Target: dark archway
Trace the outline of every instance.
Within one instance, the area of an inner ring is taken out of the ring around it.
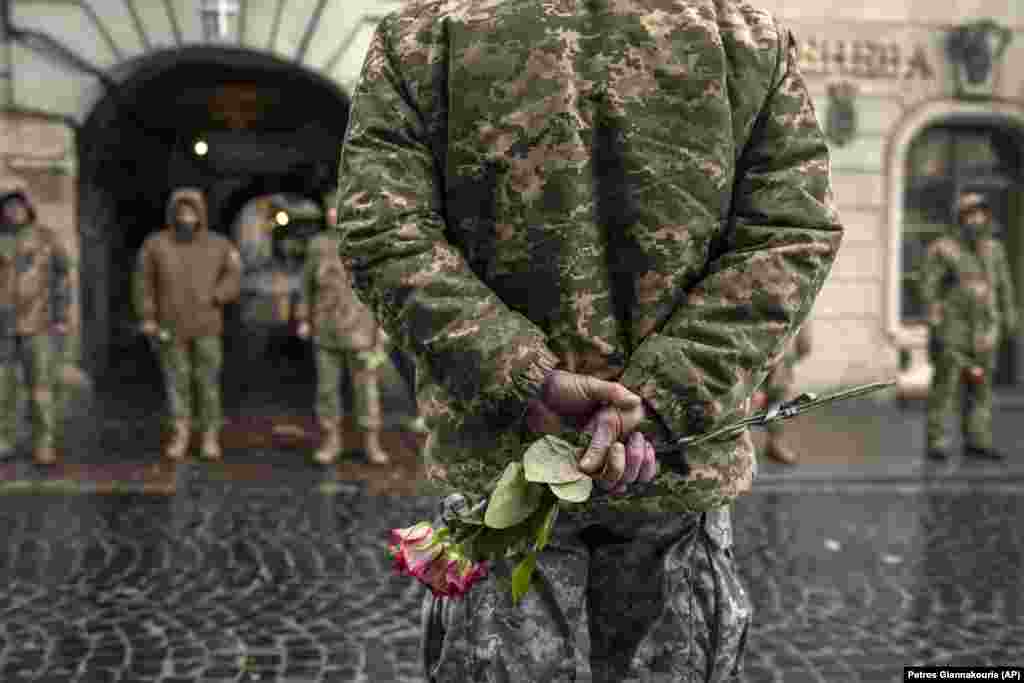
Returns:
[[[234,213],[252,197],[279,191],[316,195],[328,189],[337,176],[338,155],[347,123],[349,98],[335,83],[320,75],[266,53],[234,48],[204,46],[158,52],[122,65],[114,72],[109,88],[79,132],[79,223],[81,234],[82,361],[88,371],[102,383],[105,378],[122,378],[135,372],[132,363],[149,363],[151,359],[133,357],[131,350],[140,348],[129,285],[137,251],[148,234],[162,226],[164,205],[171,188],[186,185],[204,188],[210,202],[211,228],[227,234]],[[197,154],[195,142],[205,142],[204,154]]]

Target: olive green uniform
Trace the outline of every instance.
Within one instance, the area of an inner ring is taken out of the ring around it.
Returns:
[[[921,270],[921,296],[928,306],[930,331],[929,354],[934,373],[927,405],[927,441],[929,451],[945,451],[951,440],[947,424],[961,386],[964,371],[975,366],[985,371],[979,383],[966,383],[966,399],[961,406],[961,424],[966,448],[992,449],[992,381],[1002,331],[1015,331],[1017,319],[1012,282],[1004,247],[995,236],[991,224],[971,240],[957,232],[937,239],[929,245]]]

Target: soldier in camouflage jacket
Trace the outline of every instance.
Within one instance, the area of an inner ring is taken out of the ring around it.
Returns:
[[[1018,322],[1012,281],[1004,247],[994,233],[991,210],[984,196],[977,192],[964,192],[959,196],[954,210],[956,231],[933,241],[928,247],[921,269],[921,295],[928,308],[930,338],[929,353],[934,372],[927,408],[927,456],[938,461],[948,458],[949,439],[947,424],[961,387],[966,385],[966,400],[961,406],[965,456],[998,459],[1004,455],[993,448],[991,423],[992,397],[992,380],[1002,333],[1014,334]]]
[[[339,227],[355,286],[394,341],[417,359],[418,400],[432,430],[427,457],[436,481],[448,489],[478,493],[537,437],[524,427],[524,416],[555,368],[618,382],[643,398],[648,409],[640,431],[656,445],[746,415],[750,397],[786,351],[831,269],[843,233],[832,197],[827,145],[797,65],[798,48],[792,35],[767,13],[737,0],[640,0],[588,3],[571,0],[414,0],[382,21],[373,36],[354,98],[340,166]],[[583,511],[560,517],[552,551],[540,553],[536,573],[542,586],[515,609],[499,580],[508,573],[502,563],[461,602],[428,597],[425,662],[431,681],[554,681],[587,680],[723,681],[737,673],[750,613],[732,563],[726,511],[734,499],[751,488],[755,452],[748,432],[732,440],[692,448],[683,465],[665,461],[652,495],[600,496]],[[575,646],[590,633],[589,655]]]
[[[68,332],[70,289],[70,261],[66,251],[52,230],[36,223],[36,213],[28,198],[23,183],[13,181],[0,189],[0,330],[0,458],[12,452],[15,437],[17,412],[18,364],[22,367],[33,410],[34,423],[34,460],[41,464],[50,464],[56,461],[55,445],[60,426],[58,389],[60,385],[58,374],[63,363],[64,341]]]

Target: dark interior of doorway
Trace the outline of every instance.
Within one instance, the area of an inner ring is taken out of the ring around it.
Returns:
[[[173,187],[195,186],[207,194],[212,230],[228,235],[234,215],[253,197],[282,191],[318,198],[336,178],[338,153],[347,121],[349,98],[324,77],[270,56],[236,49],[203,47],[160,53],[133,67],[96,107],[79,135],[80,181],[80,223],[82,230],[83,361],[102,393],[131,391],[142,402],[163,397],[163,383],[153,350],[140,334],[131,296],[131,278],[140,245],[152,232],[163,227],[165,203]],[[275,338],[267,358],[246,358],[239,353],[237,308],[231,305],[226,309],[225,362],[222,381],[226,409],[240,409],[244,399],[264,394],[265,404],[247,409],[308,413],[312,406],[315,373],[308,345],[286,337]],[[198,141],[208,142],[202,154],[196,152]]]

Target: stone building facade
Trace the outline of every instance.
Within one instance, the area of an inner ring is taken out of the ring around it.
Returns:
[[[812,314],[815,349],[797,371],[798,386],[814,390],[899,376],[905,392],[919,392],[929,381],[924,332],[913,287],[916,258],[943,221],[938,207],[965,178],[991,178],[1000,209],[1020,300],[1024,301],[1024,163],[1024,3],[1017,0],[889,0],[855,4],[842,0],[758,0],[792,27],[801,43],[803,67],[819,113],[832,141],[834,185],[848,234],[832,276]],[[134,66],[152,55],[176,54],[203,47],[241,49],[325,78],[345,92],[354,85],[375,20],[399,4],[365,0],[84,0],[78,2],[3,0],[5,15],[0,127],[0,172],[21,175],[29,182],[44,221],[56,228],[74,254],[86,254],[84,243],[102,232],[102,202],[81,196],[91,190],[80,161],[86,124],[110,89],[131,80]],[[1013,341],[1007,342],[1000,382],[1015,383],[1024,370],[1024,346]],[[76,307],[76,321],[85,318],[85,346],[89,346],[88,320],[102,314],[102,295],[88,295],[100,302]],[[76,273],[82,284],[111,277],[105,270],[85,263]]]

